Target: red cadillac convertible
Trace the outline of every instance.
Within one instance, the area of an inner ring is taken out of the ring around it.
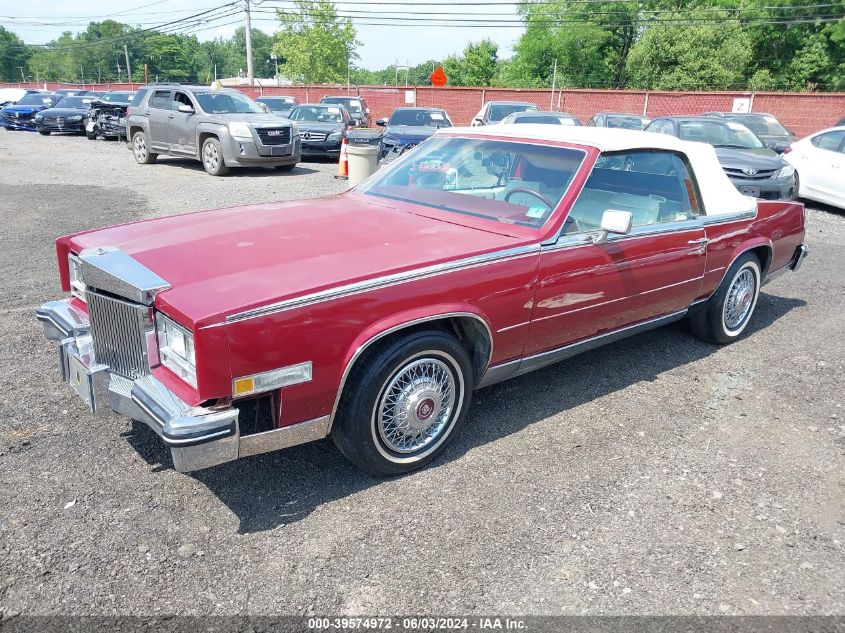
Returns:
[[[400,474],[431,462],[458,431],[475,389],[520,375],[613,341],[687,317],[693,334],[718,345],[740,338],[753,315],[761,285],[781,271],[796,270],[805,256],[803,207],[800,203],[758,201],[741,195],[726,178],[711,146],[644,132],[584,127],[523,125],[441,131],[346,194],[319,199],[243,206],[138,222],[63,237],[56,240],[62,288],[71,296],[42,305],[37,314],[48,338],[58,342],[61,376],[96,413],[109,410],[147,423],[170,449],[176,470],[191,471],[329,436],[350,461],[374,474]]]

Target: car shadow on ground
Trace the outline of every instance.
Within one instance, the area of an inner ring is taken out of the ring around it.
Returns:
[[[271,167],[232,167],[224,178],[239,177],[282,177],[292,175],[299,175],[316,173],[320,171],[306,166],[300,161],[291,171],[282,170]],[[201,162],[197,160],[172,157],[168,156],[160,156],[154,165],[163,165],[168,167],[177,166],[185,168],[193,171],[205,173],[205,170]]]
[[[524,376],[480,390],[460,433],[442,455],[429,467],[434,468],[459,458],[471,449],[521,431],[533,423],[567,411],[593,399],[624,389],[636,383],[654,380],[662,373],[709,356],[722,348],[698,340],[691,335],[685,322],[679,322],[598,349]],[[206,486],[240,519],[239,533],[260,532],[300,520],[324,503],[346,497],[383,481],[364,474],[344,459],[328,439],[279,451],[240,460],[193,473],[193,477]],[[138,422],[133,422],[133,430],[126,437],[142,457],[160,471],[172,468],[169,452],[151,429]],[[807,304],[802,300],[761,293],[757,310],[745,336],[766,328],[795,308]]]

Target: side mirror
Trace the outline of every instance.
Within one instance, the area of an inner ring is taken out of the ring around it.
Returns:
[[[625,235],[630,233],[632,227],[633,217],[632,212],[619,210],[608,209],[604,211],[601,219],[600,232],[593,241],[594,244],[602,244],[607,242],[609,234],[614,234]]]
[[[185,104],[180,104],[178,107],[178,111],[182,113],[189,113],[189,114],[194,112],[194,108],[192,106]]]
[[[376,125],[378,126],[382,126],[382,127],[386,126],[388,122],[388,118],[381,118],[376,121]]]

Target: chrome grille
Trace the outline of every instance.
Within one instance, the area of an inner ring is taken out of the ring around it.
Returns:
[[[319,141],[326,141],[328,134],[324,132],[312,132],[306,130],[300,134],[302,140],[307,142],[312,141],[316,142]]]
[[[778,170],[770,169],[758,170],[753,174],[747,174],[743,169],[735,168],[724,168],[724,170],[728,176],[748,180],[764,180],[773,177]]]
[[[94,355],[97,362],[109,366],[111,371],[132,379],[142,378],[150,373],[147,345],[146,325],[149,321],[150,308],[88,290],[85,295],[88,306]]]
[[[262,144],[266,146],[284,145],[290,143],[291,139],[291,129],[289,126],[273,128],[254,128],[259,137]]]

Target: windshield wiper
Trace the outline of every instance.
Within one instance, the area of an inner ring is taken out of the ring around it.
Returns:
[[[744,146],[732,144],[715,144],[712,146],[721,148],[744,149],[755,149],[753,148],[748,146]]]

